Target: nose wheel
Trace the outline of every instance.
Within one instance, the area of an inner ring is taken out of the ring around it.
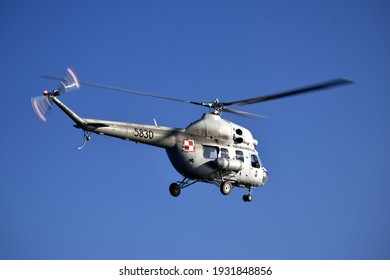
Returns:
[[[246,202],[251,202],[253,197],[252,196],[251,194],[246,194],[248,195],[243,195],[243,201]]]
[[[249,194],[243,195],[243,201],[246,202],[251,202],[253,198],[252,195],[252,190],[253,189],[249,188]]]

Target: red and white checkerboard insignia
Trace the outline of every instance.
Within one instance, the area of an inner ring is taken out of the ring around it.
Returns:
[[[194,140],[184,139],[183,140],[183,151],[190,152],[195,152],[195,145]]]

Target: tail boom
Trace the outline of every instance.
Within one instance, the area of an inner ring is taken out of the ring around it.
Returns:
[[[50,96],[49,98],[67,115],[81,128],[87,130],[86,128],[86,124],[85,120],[80,117],[69,108],[57,98],[54,96]]]
[[[88,130],[94,133],[119,138],[128,141],[132,141],[137,143],[141,143],[166,149],[174,147],[176,143],[176,138],[177,134],[185,131],[182,129],[172,128],[170,127],[156,126],[141,124],[123,122],[92,119],[83,119],[85,123],[83,126],[88,128]]]
[[[142,143],[163,148],[172,148],[176,143],[176,135],[180,132],[184,132],[184,130],[170,127],[156,126],[123,122],[104,120],[82,118],[79,116],[63,103],[55,96],[50,96],[51,100],[69,117],[76,123],[75,127],[91,132],[98,134],[119,138],[124,140],[131,141],[138,143]]]

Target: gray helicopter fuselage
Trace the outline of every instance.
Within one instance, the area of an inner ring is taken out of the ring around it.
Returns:
[[[98,134],[115,137],[125,140],[164,148],[174,168],[183,176],[192,180],[202,181],[211,183],[220,184],[224,181],[229,181],[235,186],[250,188],[264,185],[269,175],[261,162],[256,148],[258,141],[254,139],[249,130],[222,118],[218,115],[212,114],[204,114],[202,118],[192,123],[186,128],[177,128],[104,120],[85,118],[79,117],[57,98],[53,96],[52,101],[69,116],[76,123],[75,127]]]
[[[230,181],[234,184],[241,187],[254,187],[264,185],[268,177],[267,172],[261,163],[258,153],[255,148],[258,142],[253,137],[249,130],[224,119],[218,115],[210,114],[204,114],[202,118],[194,122],[187,127],[184,133],[177,134],[176,145],[166,150],[169,158],[172,164],[179,173],[188,178],[197,179],[203,181],[210,181],[219,184],[226,180]]]
[[[116,137],[126,140],[164,148],[174,168],[183,176],[190,179],[221,184],[224,180],[228,180],[241,187],[254,187],[264,185],[267,179],[267,173],[260,160],[256,150],[257,140],[253,139],[252,134],[246,129],[224,119],[217,115],[209,114],[204,114],[202,118],[194,122],[184,129],[160,126],[90,119],[83,119],[94,133]]]

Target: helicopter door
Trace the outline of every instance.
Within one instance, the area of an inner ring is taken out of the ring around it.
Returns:
[[[246,164],[245,158],[249,158],[246,156],[245,156],[243,151],[241,150],[236,150],[235,153],[235,159],[238,160],[242,161],[243,163],[244,168],[241,170],[240,171],[238,174],[239,181],[246,182],[248,178],[250,172],[248,167],[247,166],[247,162]]]
[[[229,150],[225,148],[221,148],[220,151],[220,158],[224,158],[229,159]]]
[[[251,154],[250,159],[251,159],[250,176],[251,180],[254,185],[258,185],[259,184],[255,182],[258,181],[260,173],[260,169],[261,165],[259,160],[256,154]]]
[[[244,155],[243,151],[239,150],[236,150],[236,160],[240,160],[240,161],[244,162]]]

